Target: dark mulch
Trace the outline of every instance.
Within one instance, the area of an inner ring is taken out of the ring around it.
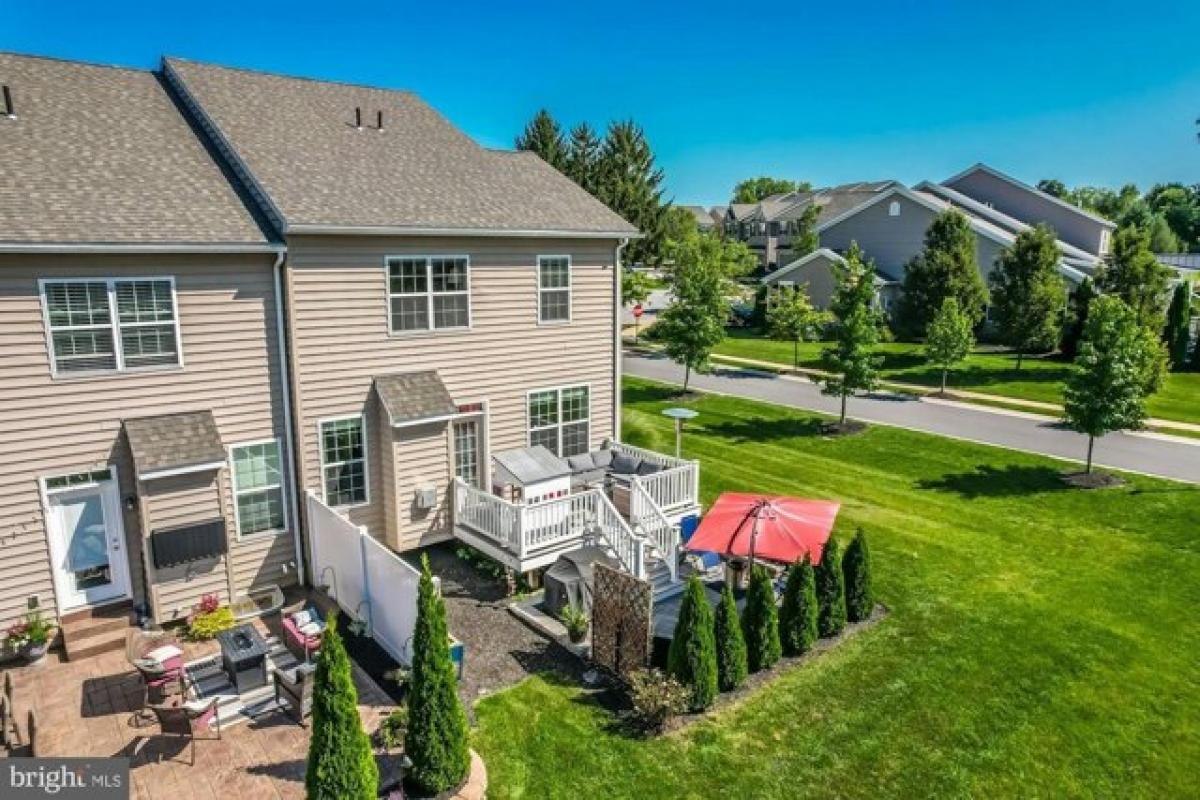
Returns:
[[[867,424],[861,421],[855,420],[848,420],[844,423],[832,422],[827,422],[822,424],[821,429],[822,434],[826,436],[842,436],[853,435],[861,433],[867,429]]]
[[[1124,479],[1116,475],[1100,472],[1070,472],[1061,474],[1062,481],[1070,487],[1084,489],[1098,489],[1122,486],[1127,483]]]
[[[445,543],[403,557],[418,564],[421,553],[428,553],[432,572],[441,579],[450,633],[465,644],[464,672],[459,684],[459,692],[468,710],[481,697],[513,685],[534,673],[558,672],[578,679],[584,667],[570,652],[551,642],[522,623],[506,608],[509,602],[503,580],[484,575],[455,554],[456,543]]]
[[[349,655],[398,706],[404,699],[404,692],[397,683],[384,677],[385,673],[396,668],[398,664],[375,640],[367,636],[356,635],[342,617],[338,629]]]

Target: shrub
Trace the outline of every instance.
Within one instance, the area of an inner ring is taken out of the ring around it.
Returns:
[[[657,670],[640,670],[629,676],[628,689],[631,706],[631,721],[638,730],[647,733],[658,733],[662,731],[669,720],[685,711],[688,704],[689,694],[688,690],[671,677]]]
[[[237,624],[232,611],[227,605],[208,612],[202,611],[196,614],[190,619],[188,629],[188,637],[195,641],[211,640],[219,633],[232,628]]]
[[[422,572],[418,589],[417,618],[413,635],[412,668],[409,690],[409,722],[405,750],[413,765],[406,778],[417,790],[425,794],[434,795],[458,785],[467,773],[469,762],[466,716],[458,697],[455,669],[450,657],[448,633],[444,605],[434,586],[427,557],[422,557]]]
[[[718,686],[721,691],[731,691],[737,689],[744,683],[748,673],[747,648],[739,619],[735,600],[731,589],[727,586],[722,589],[721,599],[716,612],[714,627],[716,646],[718,677]]]
[[[7,645],[14,650],[20,650],[27,647],[39,647],[46,644],[52,636],[55,626],[49,621],[37,610],[31,610],[26,614],[24,619],[7,629],[5,639]]]
[[[755,672],[769,668],[778,661],[782,653],[779,631],[777,606],[772,582],[766,570],[761,566],[755,566],[751,572],[745,607],[742,618],[742,627],[747,649],[748,671]]]
[[[699,579],[694,575],[688,579],[681,602],[679,613],[668,654],[668,673],[689,690],[690,709],[703,710],[711,705],[717,693],[718,676],[713,613],[705,595],[704,588]]]
[[[816,588],[818,603],[818,630],[821,637],[833,636],[841,632],[846,624],[846,604],[844,580],[840,553],[836,540],[831,537],[826,543],[821,561],[815,570]]]
[[[357,708],[357,694],[352,680],[350,662],[337,627],[337,615],[332,615],[328,622],[318,657],[313,690],[313,719],[305,779],[306,795],[310,800],[364,799],[377,797],[379,779],[378,770],[367,735],[363,729]]]
[[[585,640],[589,627],[589,618],[586,612],[580,607],[573,604],[569,604],[560,611],[559,616],[565,627],[570,641],[577,644]]]
[[[408,711],[407,706],[401,705],[394,710],[380,722],[374,737],[376,746],[385,750],[390,750],[400,747],[404,742],[408,725]]]
[[[800,655],[809,650],[818,637],[817,620],[817,605],[815,576],[810,558],[806,555],[803,560],[789,568],[780,615],[780,635],[783,652],[791,656]]]
[[[873,610],[874,602],[871,579],[870,555],[864,530],[859,528],[847,548],[843,558],[843,572],[845,589],[847,617],[850,621],[859,622],[868,618]]]

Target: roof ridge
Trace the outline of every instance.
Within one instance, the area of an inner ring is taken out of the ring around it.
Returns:
[[[0,49],[0,56],[8,56],[60,63],[70,65],[90,67],[100,69],[105,69],[149,75],[153,75],[155,70],[148,68],[141,68],[130,66],[97,62],[38,54],[23,53],[16,51]]]
[[[298,75],[268,70],[228,65],[219,63],[168,55],[162,55],[162,63],[173,62],[190,64],[235,72],[321,84],[337,85],[351,88],[362,89],[408,95],[421,100],[420,96],[412,89],[400,89],[358,82]]]

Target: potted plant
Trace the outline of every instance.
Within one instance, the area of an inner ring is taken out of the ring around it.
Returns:
[[[51,639],[54,629],[54,625],[43,617],[39,610],[29,611],[24,620],[15,624],[8,629],[6,639],[8,646],[14,651],[19,653],[32,663],[39,661],[45,656],[49,648]]]
[[[574,644],[582,643],[588,634],[589,620],[587,613],[581,608],[569,603],[560,613],[560,618],[567,630],[569,640]]]

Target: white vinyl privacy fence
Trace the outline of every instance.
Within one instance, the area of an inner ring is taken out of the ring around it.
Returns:
[[[416,621],[419,572],[392,551],[372,538],[364,527],[356,526],[328,506],[311,490],[306,495],[307,516],[312,547],[312,567],[315,584],[324,587],[346,615],[362,623],[371,636],[400,663],[409,665],[411,640]]]

